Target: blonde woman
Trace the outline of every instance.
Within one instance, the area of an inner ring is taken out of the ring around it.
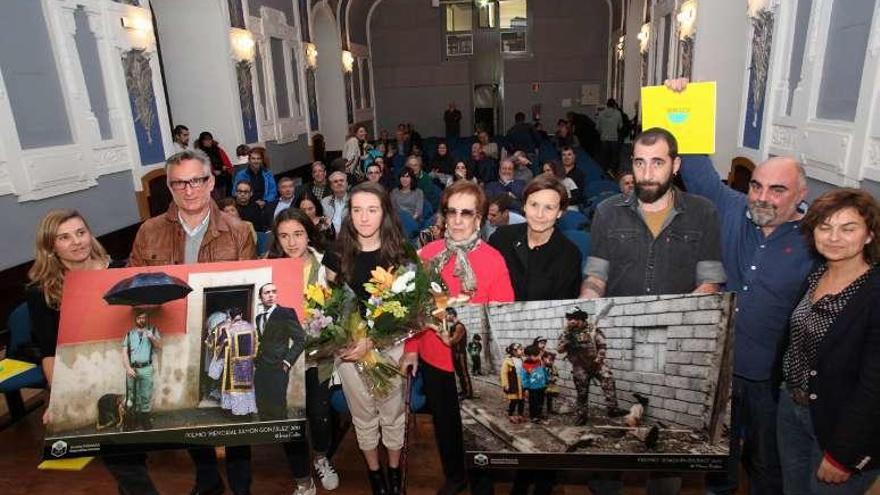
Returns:
[[[84,217],[77,210],[67,209],[50,210],[39,224],[35,238],[34,263],[28,273],[29,283],[26,289],[26,301],[32,325],[32,335],[41,353],[42,359],[41,364],[48,383],[52,382],[56,346],[59,324],[59,313],[65,276],[71,271],[105,269],[111,267],[111,260],[105,249],[93,235]],[[103,456],[104,462],[119,484],[120,493],[141,493],[149,495],[158,493],[146,470],[144,453],[120,456]],[[50,417],[47,409],[43,417],[44,423],[48,423]]]

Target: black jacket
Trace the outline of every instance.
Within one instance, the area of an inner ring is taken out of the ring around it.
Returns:
[[[489,244],[500,252],[504,258],[517,301],[527,301],[565,299],[573,299],[578,297],[581,280],[581,255],[577,247],[563,235],[559,229],[554,229],[550,239],[547,243],[530,253],[527,240],[527,223],[499,227],[489,239]]]
[[[305,341],[305,333],[298,320],[296,312],[292,309],[280,306],[276,306],[265,325],[259,344],[259,348],[256,359],[257,366],[281,366],[283,361],[287,361],[292,366],[304,349]]]
[[[813,425],[820,447],[836,461],[848,467],[859,470],[868,470],[880,467],[880,356],[880,270],[876,270],[852,297],[826,334],[817,353],[817,364],[810,374],[808,394],[812,397],[810,408]],[[788,349],[790,330],[781,348]],[[777,367],[777,377],[781,376],[781,358]]]

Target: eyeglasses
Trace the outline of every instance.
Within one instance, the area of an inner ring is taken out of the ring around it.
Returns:
[[[187,185],[194,190],[201,189],[207,182],[210,178],[210,175],[199,177],[195,177],[190,179],[184,180],[172,180],[168,182],[171,189],[177,191],[184,191]]]
[[[444,208],[443,211],[444,216],[448,217],[452,217],[459,216],[464,219],[473,219],[476,215],[476,211],[473,209],[464,209],[448,208]]]
[[[251,190],[242,190],[238,189],[235,191],[239,194],[250,194],[251,192]]]

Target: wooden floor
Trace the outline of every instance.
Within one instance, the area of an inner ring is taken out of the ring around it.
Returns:
[[[42,409],[30,414],[27,418],[0,432],[0,495],[112,495],[116,493],[115,483],[98,459],[79,472],[63,472],[41,471],[37,469],[43,432],[40,421]],[[418,415],[414,432],[410,435],[409,490],[410,495],[433,494],[443,481],[439,461],[434,444],[432,427],[428,416]],[[253,495],[289,494],[293,492],[293,483],[279,446],[255,446],[253,454]],[[187,495],[193,483],[192,465],[187,453],[179,451],[150,453],[150,471],[161,494]],[[350,431],[334,461],[340,475],[341,485],[333,494],[365,495],[370,493],[362,461],[353,435]],[[624,478],[626,495],[644,493],[644,476],[627,473]],[[687,475],[684,481],[684,494],[704,494],[700,475]],[[587,489],[581,485],[558,485],[554,494],[587,494]],[[496,484],[496,492],[500,495],[510,493],[510,483],[507,479]],[[748,493],[741,487],[740,494]]]

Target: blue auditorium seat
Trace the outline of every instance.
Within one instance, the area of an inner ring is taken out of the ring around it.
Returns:
[[[576,245],[581,253],[582,261],[581,269],[583,270],[590,252],[590,234],[582,230],[563,230],[562,233],[571,241]]]
[[[585,192],[586,198],[593,198],[607,192],[613,193],[615,194],[620,192],[618,184],[614,181],[603,179],[588,181]]]
[[[576,230],[581,230],[588,222],[588,218],[583,214],[579,212],[571,210],[568,210],[557,220],[556,225],[561,231]]]
[[[47,385],[41,366],[37,366],[0,383],[0,391],[4,394],[10,414],[10,424],[24,417],[29,411],[25,406],[21,393],[21,389],[28,388],[45,389]],[[27,305],[23,302],[13,310],[8,319],[7,325],[10,335],[6,355],[14,358],[22,348],[31,344],[31,323]],[[41,404],[36,404],[32,409]]]

